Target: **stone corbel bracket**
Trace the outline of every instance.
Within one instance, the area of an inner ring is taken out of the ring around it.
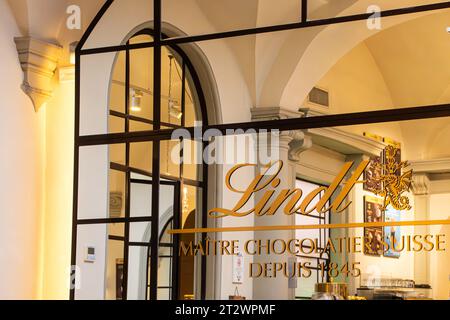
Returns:
[[[24,75],[24,79],[21,88],[31,99],[36,112],[47,102],[51,99],[53,90],[53,78],[60,58],[62,53],[62,47],[58,45],[53,44],[30,37],[19,37],[14,39],[18,53],[19,59]]]
[[[412,180],[412,190],[415,196],[416,195],[428,195],[430,191],[430,180],[427,174],[414,174]]]
[[[296,162],[299,162],[301,153],[311,148],[313,144],[312,138],[310,136],[306,135],[304,131],[300,130],[296,130],[291,132],[291,135],[293,139],[289,144],[290,147],[289,152],[289,160]]]

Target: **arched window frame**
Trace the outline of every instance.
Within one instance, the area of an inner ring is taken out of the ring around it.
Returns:
[[[132,141],[131,139],[124,144],[127,146],[125,167],[112,163],[112,169],[124,172],[126,176],[127,186],[125,194],[125,218],[114,219],[110,218],[102,219],[93,219],[89,221],[78,221],[77,216],[77,209],[76,205],[78,189],[76,180],[74,186],[74,216],[72,246],[72,265],[76,265],[77,245],[77,227],[81,224],[85,225],[101,223],[105,225],[119,221],[125,225],[124,248],[124,269],[123,299],[127,299],[128,251],[130,245],[129,238],[131,221],[135,221],[130,217],[130,207],[129,192],[132,173],[144,175],[151,179],[153,188],[152,204],[159,193],[159,186],[165,183],[161,178],[170,180],[179,192],[179,203],[174,204],[174,215],[180,210],[182,201],[180,189],[184,184],[194,186],[201,191],[201,204],[196,204],[201,207],[201,212],[196,212],[203,229],[207,226],[206,220],[207,214],[207,199],[208,167],[203,161],[200,169],[202,178],[194,180],[184,178],[182,172],[179,178],[162,176],[160,166],[156,171],[154,165],[152,172],[143,172],[130,167],[129,158],[129,146]],[[200,80],[192,63],[184,51],[178,45],[172,45],[168,48],[175,52],[175,58],[180,57],[182,68],[183,77],[182,81],[183,85],[182,92],[185,97],[186,84],[189,80],[187,76],[187,70],[192,81],[191,92],[196,94],[194,106],[196,114],[196,118],[200,118],[203,126],[208,126],[208,120],[206,104]],[[159,99],[159,103],[154,103],[154,109],[159,107],[159,119],[152,118],[153,130],[156,135],[165,124],[161,123],[161,55],[159,55],[159,67],[154,70],[154,80],[159,89],[154,90],[154,102]],[[119,116],[124,118],[125,122],[125,134],[129,132],[130,108],[129,53],[130,49],[125,49],[127,58],[125,89],[125,113]],[[158,239],[148,244],[148,249],[152,251],[150,270],[157,270],[159,241],[158,224],[152,221],[152,239]],[[204,299],[206,292],[206,257],[201,257],[200,268],[200,279],[196,279],[198,298]],[[80,138],[79,132],[80,74],[80,56],[78,47],[77,54],[76,127],[76,141]],[[151,286],[150,295],[145,295],[152,300],[157,299],[158,281],[157,272],[152,273],[149,280]],[[153,163],[160,159],[161,142],[171,138],[165,138],[153,142]],[[131,38],[145,34],[155,38],[155,31],[149,28],[145,28],[128,37],[126,41],[127,47]],[[106,134],[103,141],[97,145],[114,143],[113,134]],[[75,176],[78,172],[79,146],[76,144],[75,157]],[[174,252],[177,251],[178,236],[174,235]],[[70,293],[71,299],[75,299],[75,288],[71,288]],[[185,126],[185,111],[183,108],[183,119],[180,128]],[[178,299],[176,290],[173,290],[172,299]],[[206,148],[207,142],[202,141],[202,151]],[[207,234],[202,234],[201,239],[205,240]],[[109,116],[118,116],[110,111]],[[153,207],[151,212],[159,212]],[[182,101],[182,109],[186,102]],[[175,223],[181,219],[173,219]],[[161,33],[162,38],[168,37]],[[177,270],[179,266],[172,267]]]

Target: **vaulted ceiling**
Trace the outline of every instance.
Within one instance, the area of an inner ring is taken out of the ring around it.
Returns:
[[[255,106],[270,106],[279,105],[296,110],[314,85],[318,83],[338,61],[360,43],[367,40],[367,45],[377,62],[396,103],[401,104],[411,104],[418,101],[410,97],[409,90],[437,100],[445,98],[445,87],[448,83],[448,34],[433,31],[444,27],[450,20],[450,9],[439,11],[384,19],[382,30],[368,30],[366,21],[253,36],[226,40],[240,64],[242,74],[246,82]],[[64,45],[80,39],[82,34],[106,0],[8,0],[22,33]],[[282,2],[270,0],[194,0],[215,29],[206,31],[219,31],[268,25],[298,21],[300,14],[300,0],[283,0]],[[368,0],[342,0],[338,1],[322,0],[309,0],[309,18],[314,19],[366,12],[367,8],[374,1]],[[65,26],[67,7],[73,4],[80,5],[82,17],[82,30],[68,30]],[[383,9],[387,9],[446,1],[430,0],[378,0],[378,5]],[[400,74],[408,74],[409,78],[416,80],[414,84],[402,84]],[[436,65],[437,61],[441,67],[431,71],[431,64]],[[422,15],[430,18],[419,19]],[[404,27],[390,28],[396,25]],[[429,81],[430,77],[436,81]]]

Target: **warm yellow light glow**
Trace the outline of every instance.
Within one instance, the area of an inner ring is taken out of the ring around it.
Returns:
[[[42,265],[38,277],[41,284],[38,295],[39,299],[63,300],[69,298],[69,292],[68,288],[71,257],[72,211],[73,181],[72,177],[69,173],[73,168],[73,144],[74,116],[74,106],[75,92],[74,81],[60,84],[55,90],[53,99],[49,101],[45,111],[45,146],[42,147],[45,153],[45,176],[43,188],[43,202],[44,210],[42,218],[41,237],[42,242],[38,253],[42,260]]]
[[[70,63],[71,65],[75,65],[76,61],[76,57],[75,52],[71,52],[70,55]]]

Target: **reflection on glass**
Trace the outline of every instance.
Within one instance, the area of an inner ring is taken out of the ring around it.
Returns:
[[[128,265],[128,273],[127,292],[127,296],[128,300],[146,300],[148,296],[148,284],[150,263],[149,250],[151,250],[147,247],[141,246],[129,246]]]
[[[130,185],[130,217],[151,217],[152,215],[151,201],[152,197],[152,185],[149,183],[133,183],[133,181]]]

